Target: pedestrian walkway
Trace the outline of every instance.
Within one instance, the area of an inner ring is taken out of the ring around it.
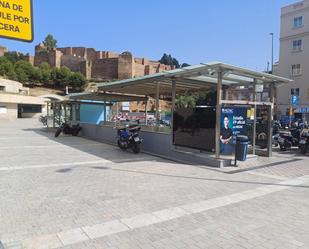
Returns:
[[[141,153],[137,155],[130,152],[124,152],[115,147],[76,137],[62,136],[55,140],[52,134],[43,130],[35,120],[19,120],[15,122],[0,122],[0,192],[1,196],[0,209],[0,240],[6,248],[144,248],[265,248],[309,248],[309,226],[306,221],[309,214],[309,159],[303,157],[298,160],[282,162],[248,171],[229,173],[209,168],[176,163]]]

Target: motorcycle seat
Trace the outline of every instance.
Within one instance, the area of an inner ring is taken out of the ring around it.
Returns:
[[[131,132],[138,131],[142,128],[139,126],[133,125],[135,126],[131,125],[133,126],[129,126],[129,131]]]

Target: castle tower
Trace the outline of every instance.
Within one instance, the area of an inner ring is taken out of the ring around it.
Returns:
[[[7,48],[3,46],[0,46],[0,57],[5,56],[3,55],[7,52]]]
[[[133,78],[134,76],[134,58],[131,52],[123,52],[123,53],[119,55],[118,62],[118,79],[126,79]]]

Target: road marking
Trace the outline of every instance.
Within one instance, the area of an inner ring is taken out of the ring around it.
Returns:
[[[22,241],[22,244],[25,249],[34,248],[38,249],[45,248],[47,244],[53,248],[56,247],[71,245],[83,241],[104,237],[110,235],[132,230],[139,228],[148,226],[197,213],[199,213],[218,208],[238,203],[267,195],[301,185],[309,182],[309,175],[276,183],[221,197],[206,200],[198,202],[165,209],[149,213],[141,214],[133,217],[114,220],[93,225],[76,228],[66,231],[32,238]],[[60,240],[61,245],[58,244]]]
[[[0,170],[1,171],[21,170],[27,169],[31,169],[46,168],[71,166],[87,165],[112,162],[111,161],[103,159],[99,159],[101,160],[88,161],[80,162],[58,163],[56,164],[47,164],[37,165],[21,166],[5,167],[1,167]]]
[[[20,166],[4,167],[0,167],[0,171],[11,171],[20,170],[33,169],[48,168],[65,167],[70,166],[68,167],[75,166],[87,165],[98,164],[104,164],[108,163],[110,165],[116,165],[120,163],[127,162],[128,162],[129,157],[125,159],[118,159],[117,161],[113,161],[105,159],[101,159],[97,160],[80,162],[57,163],[53,164],[30,165],[26,166]],[[134,161],[135,159],[135,162],[147,161],[151,160],[152,161],[156,161],[151,158],[147,157],[139,157],[135,158],[130,158]]]
[[[73,146],[73,145],[60,144],[55,141],[54,140],[55,144],[51,145],[32,145],[14,146],[4,146],[0,147],[0,150],[5,150],[22,149],[26,149],[41,148],[62,147],[68,147]],[[74,145],[74,147],[72,148],[78,148],[84,146],[99,146],[103,147],[104,145],[97,143],[89,143],[87,144],[82,144]]]

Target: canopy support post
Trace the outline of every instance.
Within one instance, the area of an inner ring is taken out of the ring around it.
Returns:
[[[173,144],[174,142],[174,115],[175,107],[176,91],[176,82],[174,79],[172,82],[172,101],[171,116],[171,127],[173,138]]]
[[[106,124],[106,120],[107,116],[106,111],[106,101],[104,98],[104,124]]]
[[[64,112],[64,118],[65,122],[69,121],[67,119],[67,105],[65,104],[63,104]]]
[[[270,83],[269,86],[269,96],[271,104],[270,108],[269,106],[268,119],[268,128],[267,141],[268,139],[267,146],[267,157],[272,157],[272,144],[273,126],[273,117],[274,99],[274,87],[272,83]]]
[[[148,113],[148,97],[145,101],[145,123],[146,127],[148,124],[148,119],[147,121]]]
[[[256,110],[257,112],[257,107],[256,103],[257,99],[256,87],[257,81],[255,78],[254,81],[253,86],[254,90],[253,94],[254,108],[253,126],[252,143],[252,152],[254,156],[256,153],[256,126],[257,122],[256,121],[257,114]]]
[[[221,121],[221,109],[222,91],[222,86],[223,74],[221,70],[219,72],[218,70],[217,87],[217,96],[216,115],[216,122],[215,141],[215,153],[216,159],[220,159],[220,139]]]
[[[76,111],[77,113],[76,108],[77,110],[76,105],[76,103],[74,102],[75,103],[71,103],[71,118],[73,122],[76,122],[77,121],[76,116]]]
[[[53,103],[52,102],[51,107],[53,110],[53,128],[55,128],[55,122],[56,124],[55,119],[55,104]]]
[[[160,112],[159,109],[160,108],[159,103],[160,86],[159,82],[158,81],[156,84],[156,102],[155,100],[156,104],[156,126],[159,131]]]

